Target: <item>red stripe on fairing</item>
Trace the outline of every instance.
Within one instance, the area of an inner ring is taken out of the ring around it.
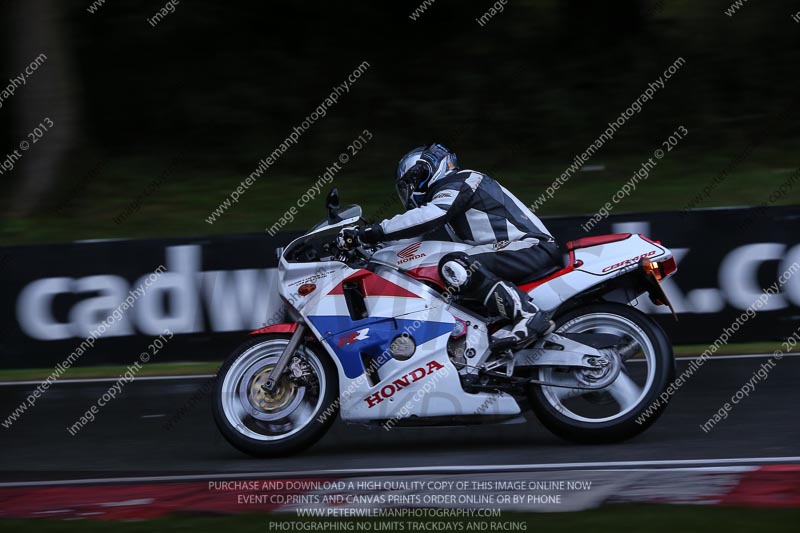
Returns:
[[[156,518],[178,512],[232,514],[246,512],[270,512],[285,506],[286,500],[274,499],[270,496],[310,494],[313,490],[290,489],[274,490],[224,490],[211,488],[210,482],[197,482],[167,483],[148,483],[111,485],[6,488],[0,489],[0,518],[69,518],[123,520]],[[264,487],[263,482],[299,482],[320,485],[326,481],[336,481],[332,479],[298,479],[270,480],[253,480],[257,487]],[[248,496],[260,497],[249,501]]]
[[[622,233],[620,234],[610,234],[580,238],[566,243],[566,247],[568,251],[594,246],[602,245],[625,240],[631,236],[631,233]]]
[[[426,267],[419,267],[406,271],[406,274],[418,280],[431,282],[442,289],[445,289],[445,285],[439,274],[438,266],[428,266]]]
[[[298,323],[283,323],[279,324],[275,324],[260,328],[249,333],[251,335],[269,334],[278,333],[294,333],[298,326]]]
[[[340,295],[344,294],[343,285],[346,282],[360,281],[364,292],[364,297],[375,296],[383,296],[400,297],[419,298],[421,297],[383,278],[372,272],[362,269],[347,278],[331,290],[327,295]]]

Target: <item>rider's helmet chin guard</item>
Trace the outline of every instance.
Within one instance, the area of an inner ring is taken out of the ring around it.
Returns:
[[[415,148],[402,157],[397,166],[396,179],[396,188],[399,197],[406,209],[412,209],[422,204],[429,187],[449,173],[459,168],[456,155],[441,144],[435,143],[428,146],[420,146]]]

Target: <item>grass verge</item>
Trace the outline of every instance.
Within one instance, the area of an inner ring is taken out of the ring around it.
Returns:
[[[202,375],[215,374],[222,361],[212,361],[210,362],[151,363],[143,367],[137,376],[164,376],[187,375]],[[106,366],[72,367],[63,375],[61,379],[115,378],[124,373],[127,367],[123,365],[110,365]],[[769,354],[780,348],[780,343],[774,342],[761,342],[757,343],[749,343],[731,344],[720,347],[715,355],[747,354]],[[0,381],[27,381],[44,380],[53,372],[53,368],[31,368],[29,369],[0,369]],[[679,357],[699,356],[708,346],[706,345],[687,345],[674,347],[675,355]]]
[[[0,220],[0,245],[63,242],[85,239],[135,238],[263,232],[278,220],[315,183],[315,176],[271,173],[251,187],[238,203],[233,204],[215,221],[206,221],[245,176],[228,168],[224,170],[177,166],[155,193],[144,200],[139,208],[121,223],[114,222],[116,217],[127,210],[149,180],[142,176],[159,176],[169,164],[160,158],[122,158],[105,162],[95,177],[80,184],[80,194],[66,192],[48,209],[31,216]],[[665,158],[642,185],[614,209],[614,214],[644,212],[656,210],[681,210],[730,163],[731,153],[693,152],[680,148],[680,157]],[[284,230],[305,230],[325,216],[324,197],[330,187],[338,187],[344,204],[359,203],[368,219],[388,218],[402,210],[391,178],[375,179],[375,165],[381,165],[390,176],[394,167],[382,165],[397,158],[368,156],[349,166],[320,194],[300,209]],[[599,170],[577,172],[536,214],[543,217],[577,215],[589,217],[608,201],[651,154],[647,150],[626,156],[598,155],[589,164]],[[769,201],[770,196],[794,171],[795,143],[755,155],[727,175],[722,185],[695,207],[701,208],[759,204]],[[489,160],[517,160],[521,154],[505,154],[495,157],[472,155],[468,167],[482,170],[496,178],[529,206],[564,170],[571,158],[556,157],[529,165],[495,168]],[[775,204],[793,204],[790,193],[779,199]]]
[[[207,362],[155,363],[149,363],[141,368],[136,376],[164,376],[187,375],[202,375],[215,374],[222,361]],[[116,378],[126,371],[127,365],[107,365],[102,366],[72,367],[62,374],[61,379]],[[44,380],[53,372],[53,368],[33,368],[29,369],[0,369],[0,381],[27,381]]]

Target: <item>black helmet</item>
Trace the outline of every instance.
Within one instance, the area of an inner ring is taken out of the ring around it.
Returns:
[[[396,175],[396,188],[401,201],[407,210],[418,206],[431,185],[452,171],[458,170],[458,163],[456,155],[441,144],[435,143],[428,146],[420,146],[405,154],[398,163]]]

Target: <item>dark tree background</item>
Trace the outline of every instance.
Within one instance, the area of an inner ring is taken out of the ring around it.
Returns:
[[[201,219],[242,179],[363,60],[372,65],[352,89],[287,152],[257,187],[268,187],[267,182],[306,185],[365,127],[375,133],[375,142],[347,168],[349,177],[390,180],[396,159],[410,147],[433,138],[454,145],[470,166],[532,174],[531,193],[550,181],[680,55],[687,64],[603,150],[603,160],[637,156],[652,149],[679,124],[688,127],[692,135],[682,153],[683,172],[710,176],[747,144],[763,137],[762,157],[780,167],[794,167],[799,127],[793,117],[797,98],[800,28],[790,17],[800,6],[791,1],[748,2],[732,18],[724,14],[728,1],[565,0],[557,1],[512,0],[482,28],[476,21],[494,2],[437,0],[415,21],[409,17],[420,1],[383,2],[369,1],[220,2],[184,0],[154,29],[147,22],[165,3],[109,0],[93,14],[87,12],[90,0],[4,2],[1,80],[16,75],[41,51],[50,59],[0,112],[2,157],[45,115],[59,125],[13,172],[0,176],[8,192],[3,199],[4,239],[19,240],[45,223],[65,227],[63,237],[90,236],[88,219],[110,219],[157,174],[177,161],[178,170],[160,195],[152,197],[148,218],[122,228],[94,225],[96,236],[192,231],[196,232],[250,229],[232,214],[223,226],[205,227]],[[589,208],[583,205],[557,204],[548,215]],[[691,191],[667,201],[677,208]],[[623,171],[596,179],[615,181]],[[270,193],[263,191],[248,195],[264,200]],[[582,195],[579,185],[566,195]],[[75,207],[54,213],[67,202]]]

